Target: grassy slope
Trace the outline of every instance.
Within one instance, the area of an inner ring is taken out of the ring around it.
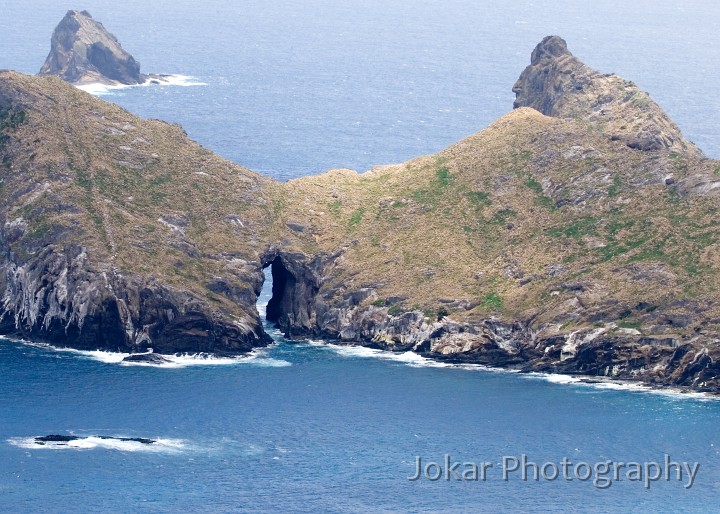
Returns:
[[[677,331],[660,318],[678,312],[694,312],[697,308],[710,309],[693,321],[716,329],[719,311],[715,299],[718,288],[718,198],[683,195],[677,187],[665,185],[663,178],[671,173],[676,179],[718,163],[686,158],[671,152],[646,153],[628,148],[582,121],[548,118],[528,108],[513,111],[483,131],[437,154],[359,175],[349,171],[337,171],[288,183],[287,220],[303,220],[311,225],[315,238],[305,243],[305,251],[329,251],[348,244],[337,280],[349,289],[377,285],[377,296],[367,300],[379,305],[396,296],[407,298],[390,310],[420,309],[432,317],[445,308],[458,320],[477,320],[495,315],[507,321],[535,320],[537,326],[549,322],[568,330],[600,320],[618,322],[619,326],[659,334]]]
[[[640,152],[612,139],[601,128],[582,119],[554,119],[527,108],[515,110],[482,131],[439,153],[361,174],[344,169],[279,184],[218,157],[188,139],[180,127],[153,120],[145,121],[57,80],[4,73],[2,79],[26,107],[26,117],[9,143],[13,158],[4,173],[3,201],[13,204],[4,221],[24,218],[31,227],[12,249],[21,263],[33,238],[41,242],[48,232],[64,226],[82,240],[97,266],[154,276],[175,287],[188,289],[224,310],[235,311],[240,308],[205,286],[217,275],[237,276],[240,287],[253,287],[246,279],[257,270],[261,254],[275,244],[311,255],[348,248],[325,281],[349,290],[372,286],[377,292],[364,302],[390,306],[390,314],[420,308],[432,319],[444,310],[460,321],[478,321],[493,315],[508,321],[534,321],[537,328],[566,331],[607,320],[651,334],[718,330],[718,198],[683,193],[683,187],[665,185],[664,178],[672,174],[680,185],[686,177],[717,174],[718,163],[668,151]],[[678,314],[691,317],[689,323],[667,323]],[[288,229],[289,222],[307,225],[305,233]]]

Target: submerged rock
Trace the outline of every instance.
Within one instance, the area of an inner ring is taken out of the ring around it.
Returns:
[[[55,434],[50,434],[52,435],[35,437],[35,442],[39,444],[43,444],[49,442],[66,442],[75,441],[81,438],[77,436],[59,435]]]
[[[89,12],[70,10],[54,30],[51,41],[51,50],[39,73],[41,75],[55,75],[70,83],[77,84],[94,83],[135,85],[144,82],[146,77],[140,73],[140,63],[122,47],[116,37],[107,31],[101,23],[93,19]]]

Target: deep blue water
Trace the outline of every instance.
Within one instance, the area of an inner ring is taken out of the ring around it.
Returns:
[[[433,365],[421,359],[316,343],[289,344],[273,331],[278,344],[239,361],[205,363],[183,358],[168,368],[117,365],[117,355],[62,352],[0,340],[0,512],[171,511],[489,511],[515,510],[639,512],[668,511],[704,512],[716,510],[720,492],[720,402],[634,391],[555,383],[544,377]],[[32,3],[4,0],[0,30],[0,67],[35,73],[48,53],[50,32],[69,7],[86,8],[115,34],[148,71],[191,75],[205,86],[138,88],[116,91],[105,97],[138,114],[181,123],[195,139],[228,158],[282,180],[335,167],[365,168],[437,151],[478,130],[512,108],[512,86],[542,35],[562,34],[576,55],[603,72],[616,72],[647,89],[707,154],[720,157],[718,75],[720,4],[709,1],[497,2],[456,0],[278,1],[130,2],[90,1],[74,6],[47,0]],[[657,481],[650,488],[625,480],[602,490],[585,481],[502,481],[500,460],[525,453],[534,462],[662,461],[666,453],[675,461],[700,462],[697,480],[687,491],[679,481]],[[416,457],[440,462],[447,453],[453,460],[495,463],[485,482],[411,481]],[[89,438],[73,448],[38,447],[31,438],[52,433],[159,438],[154,446]]]

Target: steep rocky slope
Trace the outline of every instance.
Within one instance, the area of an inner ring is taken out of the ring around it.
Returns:
[[[516,86],[516,109],[484,130],[437,154],[359,174],[346,169],[278,184],[218,158],[187,139],[179,127],[140,119],[55,80],[0,74],[3,171],[0,250],[4,256],[0,287],[4,297],[1,332],[81,347],[141,349],[151,345],[158,351],[242,351],[267,342],[253,306],[265,266],[272,265],[275,291],[267,315],[293,337],[320,336],[398,351],[412,350],[435,358],[536,370],[624,378],[717,392],[720,385],[719,225],[720,163],[705,158],[645,93],[617,77],[598,74],[571,55],[562,39],[550,36],[538,46]]]

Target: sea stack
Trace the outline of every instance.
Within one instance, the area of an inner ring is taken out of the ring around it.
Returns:
[[[140,72],[140,63],[124,50],[115,36],[108,32],[101,23],[93,19],[89,12],[70,10],[54,30],[51,41],[51,50],[38,75],[55,75],[70,83],[78,85],[93,83],[100,83],[110,85],[133,85],[143,83],[145,78]]]

